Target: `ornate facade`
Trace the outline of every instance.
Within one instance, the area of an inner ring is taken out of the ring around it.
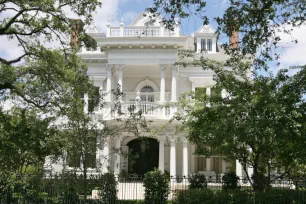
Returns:
[[[208,25],[203,26],[191,36],[180,35],[180,26],[175,26],[173,31],[166,29],[160,22],[160,18],[142,12],[130,25],[126,26],[122,18],[119,28],[114,26],[108,21],[106,34],[102,33],[93,25],[88,27],[87,33],[95,39],[101,49],[95,50],[87,50],[83,48],[79,54],[88,65],[88,74],[92,79],[101,92],[107,93],[118,87],[126,95],[121,99],[123,111],[135,103],[136,96],[140,97],[140,108],[144,109],[144,115],[153,121],[152,128],[159,128],[168,122],[172,115],[178,110],[174,107],[166,108],[157,108],[164,104],[177,102],[179,95],[204,86],[207,94],[211,94],[211,88],[214,84],[212,71],[204,70],[200,67],[190,67],[184,68],[174,65],[178,58],[178,49],[188,49],[212,59],[223,60],[228,59],[217,43],[217,37],[213,28]],[[171,176],[186,176],[192,173],[202,173],[209,177],[223,174],[230,168],[235,168],[238,176],[242,176],[242,168],[238,161],[227,161],[223,156],[217,156],[210,158],[194,154],[197,145],[189,143],[184,132],[177,131],[180,123],[174,122],[152,137],[157,145],[153,152],[158,158],[155,165],[162,171],[169,171]],[[117,153],[111,153],[113,149],[120,149],[123,153],[127,153],[133,141],[137,138],[127,133],[122,133],[116,137],[105,141],[97,154],[97,160],[101,155],[105,158],[103,172],[110,171],[118,174],[129,171],[129,165],[128,158]],[[105,98],[107,103],[112,104],[115,99],[110,93]],[[98,115],[106,111],[95,108],[95,114]],[[55,164],[51,167],[58,170],[63,167],[59,164]],[[149,161],[150,155],[146,155]],[[66,162],[66,168],[70,168]],[[95,172],[94,166],[91,171]],[[89,99],[86,95],[85,101]]]

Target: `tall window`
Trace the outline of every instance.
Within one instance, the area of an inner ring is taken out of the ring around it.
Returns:
[[[201,39],[201,51],[206,51],[206,39]]]
[[[93,112],[94,110],[98,110],[99,108],[99,87],[94,87],[88,94],[88,110],[89,112]]]
[[[212,39],[207,39],[207,49],[208,51],[212,51]]]
[[[87,149],[87,151],[85,153],[85,164],[86,168],[96,168],[96,150],[97,148],[96,143],[97,141],[96,137],[89,137],[85,146]],[[77,168],[81,166],[81,152],[76,150],[77,151],[69,151],[67,157],[67,163],[69,167],[72,167]]]
[[[152,102],[154,102],[154,89],[150,86],[145,86],[140,90],[141,94],[141,101]]]

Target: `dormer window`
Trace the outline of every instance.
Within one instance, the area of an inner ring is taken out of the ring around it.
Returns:
[[[207,39],[207,51],[212,51],[212,39]]]
[[[201,39],[201,51],[206,51],[206,39]]]
[[[201,39],[201,51],[212,51],[212,39]]]

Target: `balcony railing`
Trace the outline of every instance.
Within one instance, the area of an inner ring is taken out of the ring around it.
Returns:
[[[161,118],[170,116],[170,108],[168,107],[160,106],[162,105],[154,102],[138,102],[132,101],[130,102],[124,102],[120,103],[121,107],[120,106],[120,111],[125,115],[129,116],[130,115],[138,112],[141,111],[142,115],[145,116]],[[118,114],[116,109],[113,106],[113,110],[115,109],[115,111],[113,111],[112,115],[114,117]]]
[[[130,26],[126,27],[109,27],[109,36],[106,37],[173,37],[177,34],[175,32],[167,29],[162,28],[164,27],[153,26],[155,27],[136,26]]]

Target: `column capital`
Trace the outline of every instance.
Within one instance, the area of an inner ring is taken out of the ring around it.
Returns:
[[[185,137],[181,137],[181,141],[184,143],[187,143],[188,141],[189,140]]]
[[[166,64],[160,64],[160,69],[161,71],[165,71],[167,69],[168,65]]]
[[[107,71],[111,71],[114,65],[112,64],[107,64],[106,69]]]
[[[171,67],[172,71],[178,71],[179,67],[179,65],[172,65]]]
[[[158,141],[165,141],[167,139],[163,136],[159,136],[158,139]]]
[[[124,66],[126,65],[122,64],[119,64],[117,67],[117,71],[123,71],[124,70]]]
[[[168,139],[172,142],[176,142],[177,141],[177,137],[173,135],[174,136],[169,136]]]

